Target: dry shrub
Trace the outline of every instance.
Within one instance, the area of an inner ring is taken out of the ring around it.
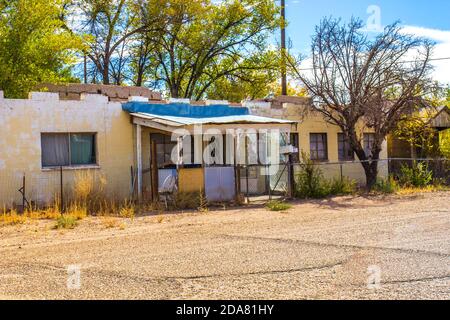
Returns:
[[[130,201],[128,201],[126,200],[122,206],[119,211],[119,216],[123,218],[128,218],[133,219],[135,216],[135,208],[134,204]]]
[[[77,220],[81,220],[87,217],[88,213],[87,207],[81,204],[76,203],[72,203],[68,208],[65,214],[65,215],[74,217]]]
[[[175,196],[175,208],[180,210],[193,209],[197,210],[201,212],[208,212],[208,205],[206,197],[203,191],[201,190],[198,192],[178,192]]]
[[[72,202],[74,202],[83,205],[87,210],[90,214],[97,213],[102,210],[107,198],[105,194],[105,190],[107,185],[107,181],[104,175],[99,174],[98,178],[92,171],[81,171],[76,174],[74,182],[73,193],[73,197]]]
[[[24,213],[25,216],[30,219],[35,220],[41,220],[50,219],[51,220],[59,218],[61,214],[61,212],[58,201],[55,201],[52,205],[42,209],[40,209],[37,207],[32,207],[27,209]]]
[[[175,205],[176,209],[184,210],[187,209],[197,209],[200,205],[199,198],[199,192],[178,192],[175,196]]]
[[[102,223],[104,227],[108,229],[115,228],[119,227],[120,226],[117,218],[111,217],[103,217],[102,219]]]
[[[1,216],[0,214],[0,225],[13,225],[24,224],[27,220],[27,218],[23,215],[19,215],[16,210],[12,210],[6,213],[6,209],[3,209],[3,212]]]
[[[56,221],[55,229],[71,229],[75,228],[78,224],[78,220],[77,217],[71,215],[65,214],[57,218]]]

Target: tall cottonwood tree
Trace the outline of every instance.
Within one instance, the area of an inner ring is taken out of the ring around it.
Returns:
[[[306,72],[300,69],[295,61],[289,59],[290,65],[315,102],[314,109],[323,114],[327,121],[340,127],[342,131],[348,139],[351,147],[361,162],[364,169],[368,188],[372,188],[377,180],[379,160],[383,142],[388,134],[394,130],[404,114],[409,113],[413,105],[419,105],[430,82],[428,78],[430,70],[430,57],[433,45],[426,40],[403,33],[398,23],[388,26],[373,39],[363,32],[363,22],[354,18],[347,24],[332,18],[327,18],[317,27],[312,44],[312,68]],[[363,124],[374,131],[374,139],[370,154],[366,154],[358,130],[358,124]]]
[[[70,26],[75,33],[89,35],[88,48],[85,53],[90,63],[88,69],[90,81],[95,82],[100,82],[104,84],[121,84],[126,78],[125,72],[128,67],[130,56],[130,46],[135,41],[138,34],[151,30],[160,28],[161,24],[156,19],[157,16],[155,11],[158,7],[158,1],[155,0],[154,6],[148,7],[144,1],[138,0],[77,0],[72,2],[71,6],[73,10],[72,17],[77,22]]]
[[[32,88],[43,82],[63,82],[72,80],[71,68],[76,62],[75,52],[83,49],[81,38],[72,34],[65,29],[60,17],[65,14],[64,1],[32,0],[2,0],[0,4],[0,89],[4,90],[7,97],[16,98],[24,98]]]
[[[274,30],[278,25],[278,9],[272,0],[229,0],[218,3],[208,0],[166,0],[156,2],[159,6],[158,20],[163,22],[164,28],[157,33],[145,34],[146,38],[151,40],[152,48],[150,52],[144,50],[146,63],[152,67],[137,64],[142,70],[146,70],[145,75],[141,74],[138,78],[145,78],[146,82],[167,89],[171,97],[180,97],[196,99],[204,98],[208,91],[214,91],[213,87],[226,79],[234,79],[251,83],[261,77],[263,73],[279,68],[276,59],[267,59],[274,54],[268,50],[267,40],[270,31]],[[148,0],[146,6],[155,7],[155,0]]]

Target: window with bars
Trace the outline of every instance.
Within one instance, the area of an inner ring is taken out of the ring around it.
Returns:
[[[348,138],[342,133],[338,133],[338,153],[339,161],[352,161],[356,158],[354,158],[354,153],[351,148],[350,145]]]
[[[365,133],[364,132],[363,137],[364,150],[367,157],[371,157],[372,155],[372,151],[375,140],[375,134],[373,133]]]
[[[326,161],[328,160],[327,139],[327,134],[325,133],[311,133],[310,136],[310,154],[311,160],[318,161]]]
[[[96,159],[96,133],[41,133],[41,141],[42,167],[44,168],[66,166],[74,166],[93,165],[97,164]]]

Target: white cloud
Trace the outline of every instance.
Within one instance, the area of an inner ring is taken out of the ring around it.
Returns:
[[[446,58],[450,57],[450,30],[441,30],[421,27],[413,26],[406,26],[402,29],[404,33],[426,38],[436,42],[436,45],[434,49],[433,58]],[[443,60],[441,61],[433,61],[432,63],[435,69],[433,76],[435,80],[445,85],[450,85],[450,60]]]

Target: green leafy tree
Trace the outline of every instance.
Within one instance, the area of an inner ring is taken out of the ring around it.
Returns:
[[[243,96],[245,90],[261,91],[261,84],[273,78],[272,72],[278,68],[277,59],[270,59],[275,54],[268,49],[268,34],[279,26],[278,7],[270,0],[230,0],[217,3],[209,0],[147,0],[147,7],[152,8],[158,5],[159,21],[163,21],[164,29],[143,35],[152,42],[153,46],[150,52],[142,51],[148,54],[146,61],[150,68],[141,68],[146,73],[137,78],[145,78],[144,82],[153,86],[165,89],[171,97],[179,97],[200,99],[208,95],[218,97],[219,90],[225,88],[229,93],[235,83],[239,83],[238,89],[240,93],[230,95],[232,100],[236,100]],[[219,95],[225,99],[229,95]],[[138,56],[133,59],[142,58]]]
[[[0,88],[4,90],[7,97],[16,98],[26,97],[27,93],[38,84],[45,82],[62,82],[73,80],[71,76],[71,67],[75,61],[75,52],[82,48],[82,42],[80,38],[65,30],[61,18],[64,14],[64,2],[59,0],[52,1],[44,0],[11,0],[0,2]]]
[[[84,80],[89,82],[120,85],[131,80],[130,69],[131,60],[138,52],[134,49],[142,37],[147,37],[143,34],[151,32],[155,29],[161,29],[162,23],[156,19],[160,0],[154,0],[153,6],[147,6],[146,1],[126,0],[79,0],[69,3],[71,13],[66,20],[67,28],[80,35],[86,35],[85,39],[87,48],[84,53],[87,61],[84,70]]]
[[[394,132],[397,137],[402,140],[407,142],[419,153],[415,155],[422,158],[429,156],[437,156],[439,153],[438,132],[429,126],[430,115],[424,115],[415,114],[408,116],[406,116],[398,123],[397,128]]]

